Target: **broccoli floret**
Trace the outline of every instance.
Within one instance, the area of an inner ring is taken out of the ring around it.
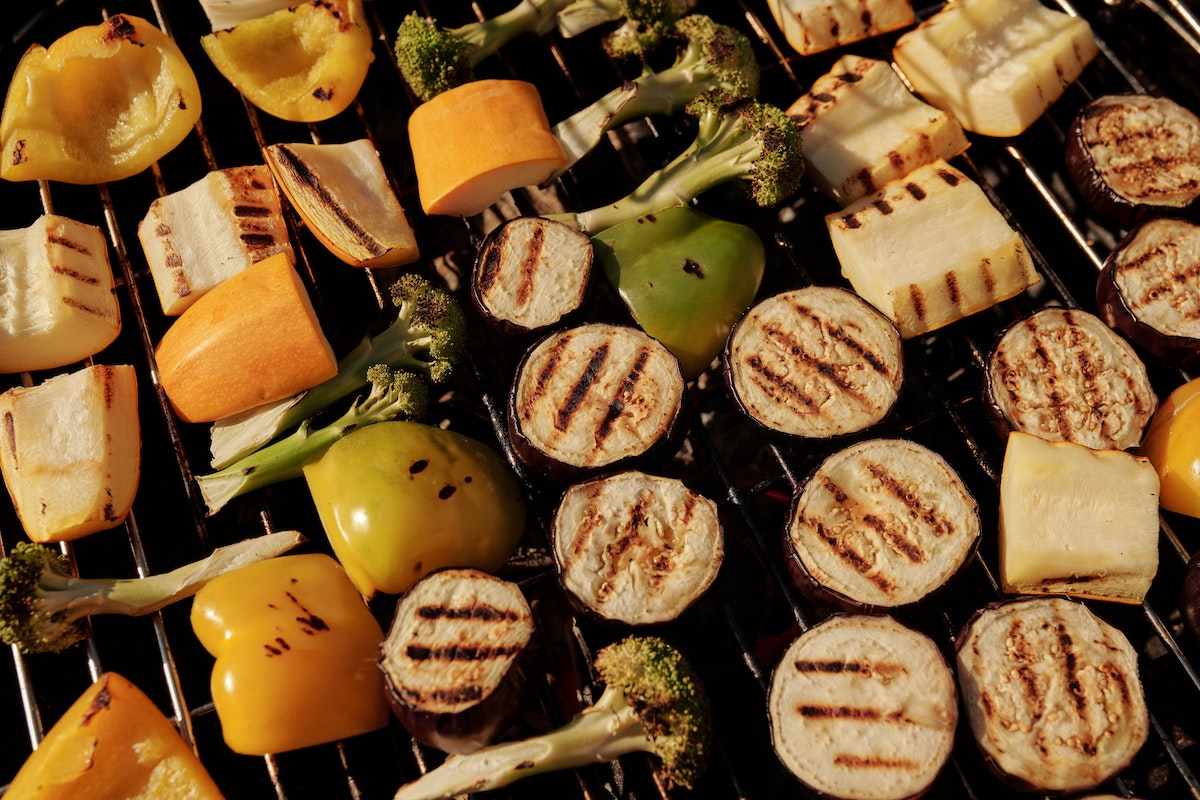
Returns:
[[[467,320],[460,306],[448,292],[415,273],[406,273],[391,287],[390,294],[397,313],[395,321],[385,330],[373,338],[366,338],[340,362],[337,375],[307,392],[214,424],[212,430],[212,467],[223,468],[261,448],[277,436],[361,389],[367,382],[367,370],[374,364],[385,364],[393,368],[422,375],[435,384],[445,381],[466,356]],[[405,414],[411,418],[419,418],[421,414]]]
[[[652,752],[660,759],[662,774],[670,784],[690,788],[706,767],[710,743],[711,723],[708,699],[695,673],[679,652],[657,637],[631,636],[598,652],[595,668],[606,685],[601,697],[561,728],[532,738],[488,746],[470,754],[449,756],[441,766],[399,789],[394,800],[436,800],[464,793],[500,788],[530,775],[608,761],[636,751]]]
[[[313,430],[307,420],[291,435],[254,452],[222,470],[195,477],[210,515],[218,511],[232,499],[245,493],[303,475],[303,467],[317,460],[336,442],[354,430],[376,423],[397,419],[419,419],[425,415],[429,402],[429,388],[421,377],[410,371],[395,371],[384,363],[370,366],[366,373],[371,389],[367,397],[355,401],[347,412],[328,425]]]
[[[711,105],[719,107],[758,95],[760,70],[749,39],[735,28],[717,23],[705,15],[693,14],[680,19],[674,28],[683,38],[684,44],[673,65],[657,73],[647,72],[635,80],[624,84],[555,126],[552,131],[567,156],[567,163],[555,174],[561,174],[598,145],[605,133],[633,119],[656,114],[669,115],[682,108],[699,112]]]
[[[558,28],[564,37],[572,37],[599,25],[623,19],[623,24],[604,38],[604,47],[612,57],[639,57],[656,48],[678,19],[691,11],[696,0],[575,0],[558,12]]]
[[[71,576],[64,556],[46,546],[27,542],[19,542],[0,563],[0,641],[17,646],[24,653],[58,652],[80,641],[85,635],[81,620],[86,616],[98,614],[145,615],[194,594],[212,578],[241,566],[279,555],[304,540],[296,531],[284,531],[258,537],[216,549],[207,558],[164,574],[128,579],[84,579]]]
[[[797,123],[777,107],[754,100],[745,100],[723,107],[711,98],[700,97],[692,103],[698,122],[698,132],[694,141],[668,165],[654,173],[630,194],[615,203],[580,213],[546,215],[592,234],[629,220],[670,207],[684,206],[712,187],[737,179],[747,181],[751,198],[760,206],[773,206],[796,192],[804,169],[801,136]]]

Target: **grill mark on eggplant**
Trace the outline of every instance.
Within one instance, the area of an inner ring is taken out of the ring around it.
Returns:
[[[645,366],[651,354],[644,348],[639,350],[632,367],[622,381],[617,393],[609,403],[604,416],[597,427],[595,434],[595,441],[598,451],[610,435],[614,424],[624,410],[627,399],[634,396],[634,392],[644,373]],[[602,348],[607,352],[607,347]]]
[[[233,206],[232,212],[235,217],[253,219],[270,217],[272,213],[271,209],[264,206],[245,204],[238,204]]]
[[[499,608],[486,604],[477,604],[472,606],[460,607],[455,607],[443,605],[424,605],[415,610],[416,615],[423,619],[433,620],[442,619],[473,620],[489,622],[509,621],[513,622],[523,620],[523,615],[513,610]]]
[[[543,367],[538,375],[525,407],[521,409],[521,416],[527,420],[531,417],[539,400],[546,396],[547,389],[557,372],[561,364],[564,351],[570,346],[570,336],[564,336],[553,344]]]
[[[840,660],[797,660],[793,662],[794,669],[799,673],[850,674],[855,676],[869,679],[878,677],[886,681],[891,679],[896,675],[906,672],[904,665],[890,662],[873,661],[869,663],[855,661],[848,661]]]
[[[1008,645],[1008,658],[1014,665],[1015,676],[1024,692],[1024,696],[1030,710],[1029,715],[1031,725],[1041,719],[1045,712],[1045,698],[1038,683],[1036,674],[1030,665],[1038,659],[1039,655],[1026,636],[1024,620],[1017,618],[1012,621],[1006,641]]]
[[[15,469],[19,469],[18,453],[15,432],[15,420],[12,411],[6,411],[4,417],[5,436],[9,446],[9,450],[12,463]]]
[[[497,234],[497,239],[485,252],[481,262],[477,285],[481,295],[486,296],[496,284],[500,273],[501,257],[509,238],[508,228],[506,227]]]
[[[84,255],[91,255],[91,251],[83,244],[67,237],[52,233],[48,233],[46,239],[48,244],[61,246]]]
[[[807,719],[832,719],[856,721],[881,722],[897,724],[910,724],[902,711],[885,711],[872,707],[837,705],[800,704],[796,709],[798,714]]]
[[[818,519],[809,517],[804,517],[802,523],[816,530],[819,540],[826,544],[835,555],[877,587],[881,592],[891,593],[896,587],[887,577],[878,573],[873,570],[873,564],[861,553],[856,550],[841,538],[835,535]],[[833,483],[831,479],[826,478],[826,486]]]
[[[96,286],[100,284],[100,280],[95,276],[82,273],[77,270],[61,265],[53,265],[50,270],[56,274],[62,275],[90,286]]]
[[[1182,260],[1181,249],[1175,241],[1167,241],[1158,246],[1124,262],[1118,261],[1114,267],[1117,280],[1124,283],[1121,276],[1151,271],[1157,276],[1157,280],[1136,297],[1125,296],[1125,300],[1132,310],[1153,304],[1162,296],[1174,294],[1171,284],[1181,287],[1200,284],[1200,260],[1181,269],[1171,270],[1171,265]],[[1174,303],[1174,310],[1186,323],[1200,319],[1200,306],[1194,304],[1189,308]],[[1167,262],[1163,267],[1157,266],[1160,261]]]
[[[887,758],[880,756],[864,756],[847,753],[839,753],[832,758],[835,765],[861,769],[868,769],[872,768],[915,771],[921,768],[920,764],[910,759],[898,758]]]
[[[420,707],[432,702],[455,706],[465,704],[473,704],[482,699],[484,691],[482,686],[475,684],[467,684],[460,686],[433,689],[427,692],[422,692],[407,686],[398,688],[400,695],[411,705]]]
[[[510,657],[522,651],[523,645],[510,645],[494,646],[457,644],[435,647],[411,644],[405,648],[405,656],[415,661],[476,662]]]
[[[576,531],[570,550],[574,558],[580,558],[587,550],[587,544],[592,538],[597,530],[603,527],[605,519],[601,504],[604,493],[602,484],[594,484],[589,491],[588,502],[581,510],[579,517],[575,522],[576,526]]]
[[[573,385],[568,393],[564,403],[559,407],[555,420],[555,429],[564,432],[569,428],[572,420],[597,379],[609,355],[609,348],[607,344],[601,344],[592,354],[581,375]]]
[[[317,196],[320,201],[339,221],[346,230],[353,234],[355,241],[364,248],[374,257],[385,253],[386,248],[367,232],[355,219],[353,215],[339,204],[334,197],[320,182],[318,178],[294,152],[285,145],[279,145],[276,149],[284,166],[298,184],[305,186]]]
[[[545,228],[542,224],[534,228],[519,269],[521,279],[515,295],[522,306],[528,303],[529,299],[533,292],[534,278],[545,242]]]
[[[909,511],[910,517],[919,519],[931,528],[935,536],[949,536],[957,533],[953,520],[938,512],[937,508],[930,503],[924,502],[921,497],[911,492],[891,473],[882,465],[877,462],[863,461],[863,467],[876,480],[898,501]],[[924,554],[914,543],[913,547],[921,557],[917,561],[925,561]]]
[[[609,575],[614,576],[626,567],[625,554],[642,542],[641,530],[647,523],[647,509],[650,503],[650,498],[642,497],[628,509],[625,520],[617,524],[616,529],[617,533],[605,548],[606,558],[604,562]],[[604,579],[596,591],[596,601],[602,605],[612,595],[616,588],[612,581]]]

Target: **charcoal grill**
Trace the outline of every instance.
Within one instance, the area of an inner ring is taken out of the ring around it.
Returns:
[[[658,118],[629,124],[553,188],[516,191],[478,219],[422,218],[404,127],[414,104],[389,53],[397,25],[414,8],[452,26],[499,13],[510,1],[375,0],[366,5],[376,37],[376,60],[356,104],[332,121],[309,126],[282,122],[251,108],[212,67],[197,41],[209,28],[197,0],[132,0],[117,7],[93,0],[28,0],[4,13],[0,68],[6,84],[23,50],[119,11],[144,16],[175,36],[200,79],[205,106],[200,128],[153,169],[105,187],[0,183],[5,228],[24,227],[47,210],[100,226],[107,233],[125,325],[118,341],[95,357],[97,363],[132,363],[138,370],[143,434],[143,475],[132,515],[124,526],[83,539],[64,550],[82,575],[130,576],[168,570],[225,543],[271,529],[300,528],[321,551],[324,537],[301,481],[254,493],[208,518],[190,476],[207,465],[207,429],[175,420],[157,386],[150,353],[167,327],[134,231],[153,197],[183,188],[213,169],[261,162],[262,145],[290,141],[340,142],[365,136],[373,141],[420,236],[424,269],[435,271],[459,292],[482,234],[505,216],[593,206],[622,195],[691,139],[687,120]],[[978,138],[957,164],[977,179],[1025,236],[1045,281],[1025,295],[906,344],[907,384],[898,412],[878,433],[912,438],[945,455],[972,489],[984,512],[984,543],[961,577],[934,600],[900,616],[951,651],[954,635],[974,610],[997,598],[996,510],[1003,445],[984,416],[981,386],[985,354],[1005,324],[1049,302],[1093,310],[1097,268],[1120,235],[1081,205],[1063,172],[1063,136],[1072,114],[1094,95],[1128,91],[1158,92],[1200,111],[1200,23],[1183,0],[1058,0],[1063,9],[1090,20],[1102,53],[1060,101],[1026,133],[1012,140]],[[792,488],[836,446],[785,442],[767,437],[736,412],[715,369],[698,380],[690,404],[690,434],[679,456],[664,469],[719,502],[727,534],[727,561],[717,584],[695,608],[661,631],[692,659],[714,698],[715,742],[709,774],[689,797],[773,799],[808,795],[777,761],[769,743],[765,696],[770,673],[784,646],[828,612],[798,595],[780,559],[780,539]],[[383,798],[442,757],[412,742],[399,725],[343,742],[263,759],[234,755],[223,744],[207,686],[212,659],[195,642],[185,602],[144,619],[96,618],[85,643],[63,654],[0,658],[0,787],[8,782],[47,729],[98,674],[109,669],[131,678],[172,718],[230,798]],[[555,588],[544,535],[559,490],[519,468],[502,437],[505,394],[521,344],[499,340],[473,317],[473,358],[440,399],[437,415],[453,428],[494,444],[513,460],[534,513],[527,543],[504,570],[525,586],[538,607],[544,676],[520,726],[528,732],[562,721],[591,696],[590,654],[623,631],[571,618]],[[1183,634],[1177,604],[1187,554],[1200,546],[1200,524],[1190,518],[1163,516],[1160,572],[1143,606],[1092,605],[1099,615],[1121,628],[1140,651],[1142,676],[1152,714],[1151,737],[1132,765],[1102,791],[1145,799],[1200,798],[1199,645]],[[732,190],[715,190],[700,200],[703,209],[756,227],[768,248],[768,268],[762,295],[811,283],[843,285],[822,220],[833,205],[807,186],[784,209],[755,209]],[[598,31],[573,39],[522,37],[480,66],[481,77],[521,77],[539,84],[551,120],[564,117],[630,75],[601,54]],[[335,261],[291,216],[300,267],[335,348],[343,351],[381,318],[383,291],[397,272],[353,270]],[[832,64],[836,53],[798,58],[783,39],[764,0],[700,0],[698,10],[748,31],[763,65],[763,98],[786,107]],[[628,757],[617,763],[531,779],[493,797],[667,798],[645,757]],[[962,724],[955,753],[930,798],[1018,797],[992,778]],[[24,537],[6,496],[0,503],[0,549]],[[1160,398],[1189,377],[1164,364],[1148,363]],[[895,34],[846,48],[863,55],[887,59]],[[0,375],[0,389],[42,382],[49,374]],[[394,599],[381,597],[372,608],[386,626]],[[922,19],[938,7],[917,3]]]

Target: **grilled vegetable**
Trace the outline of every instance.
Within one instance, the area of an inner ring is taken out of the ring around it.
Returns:
[[[162,387],[177,414],[184,422],[209,422],[288,397],[333,377],[338,370],[336,358],[320,327],[305,288],[286,254],[281,253],[256,263],[213,288],[183,313],[164,335],[155,352]]]
[[[1097,449],[1126,449],[1137,446],[1158,402],[1145,367],[1132,348],[1097,317],[1078,309],[1047,307],[1011,324],[1001,336],[989,358],[985,389],[986,400],[998,417],[998,425],[1005,433],[1010,429],[1035,435],[1048,440],[1073,442]]]
[[[543,182],[566,163],[566,157],[552,133],[537,89],[532,83],[512,80],[480,80],[455,88],[418,107],[409,118],[408,130],[422,207],[427,214],[470,216],[481,213],[511,189]]]
[[[294,4],[294,0],[200,0],[200,4],[206,15],[213,31],[228,29],[244,22],[264,16]]]
[[[1137,653],[1119,630],[1092,614],[1083,604],[1062,598],[1048,597],[1002,602],[979,611],[956,641],[957,673],[964,706],[974,738],[988,762],[1005,782],[1022,791],[1065,793],[1092,788],[1124,769],[1139,751],[1148,734],[1149,722],[1138,671]]]
[[[1200,518],[1200,379],[1194,379],[1175,389],[1155,413],[1150,423],[1139,453],[1151,462],[1160,479],[1160,504],[1163,509]]]
[[[9,800],[133,800],[152,796],[158,800],[221,800],[222,793],[172,723],[142,691],[121,675],[106,671],[65,712],[20,769],[3,795]]]
[[[390,714],[377,661],[384,633],[341,567],[327,555],[317,553],[286,556],[252,564],[213,579],[195,596],[190,621],[200,643],[216,658],[211,677],[212,698],[227,746],[235,753],[254,755],[283,752],[341,739],[385,727]]]
[[[127,14],[115,14],[102,23],[73,30],[52,43],[48,49],[35,44],[21,58],[12,77],[0,122],[0,177],[12,181],[51,180],[82,185],[115,181],[140,173],[183,141],[201,115],[201,99],[196,78],[180,49],[171,38],[142,18]]]
[[[282,252],[292,261],[294,256],[282,213],[280,199],[269,171],[263,166],[248,166],[212,172],[183,190],[155,199],[138,227],[138,234],[165,315],[179,315],[200,297],[221,282],[256,262]]]
[[[471,277],[471,294],[475,305],[486,318],[503,332],[518,335],[543,330],[564,320],[580,309],[587,295],[593,264],[594,252],[592,243],[587,235],[567,225],[540,217],[525,216],[508,220],[489,233],[478,251]]]
[[[264,157],[274,177],[308,228],[335,256],[349,265],[374,268],[400,266],[417,260],[420,254],[414,231],[389,184],[379,157],[369,140],[361,139],[343,144],[274,144],[263,149]]]
[[[388,294],[397,310],[396,317],[386,329],[372,338],[366,337],[338,363],[337,375],[308,390],[280,401],[216,421],[212,427],[212,467],[223,468],[261,448],[281,433],[299,425],[309,418],[368,385],[368,372],[373,365],[386,365],[394,370],[419,374],[435,386],[446,381],[466,355],[466,321],[461,309],[450,294],[416,273],[406,273],[390,286]],[[418,416],[414,407],[409,413]]]
[[[329,119],[346,109],[355,99],[373,59],[372,38],[360,0],[309,0],[201,37],[201,44],[216,68],[245,98],[262,110],[281,119],[298,122],[317,122]]]
[[[711,727],[708,699],[696,675],[681,654],[660,639],[652,637],[629,637],[598,652],[594,668],[606,685],[602,695],[561,728],[532,738],[489,746],[472,754],[451,756],[441,766],[399,789],[394,800],[430,800],[503,787],[523,778],[552,770],[569,769],[611,760],[642,750],[657,755],[667,784],[689,788],[706,767]]]
[[[23,528],[31,540],[43,542],[72,540],[122,524],[131,508],[139,484],[141,443],[136,374],[132,366],[95,365],[49,379],[31,388],[15,387],[0,395],[0,469]]]
[[[947,6],[898,39],[892,54],[896,63],[924,100],[953,114],[966,130],[990,136],[1015,136],[1023,132],[1062,95],[1065,88],[1077,79],[1099,50],[1089,25],[1082,17],[1051,9],[1036,0],[970,0]]]
[[[790,45],[801,55],[809,55],[829,50],[911,25],[915,19],[912,3],[907,0],[786,0],[767,0],[771,13]]]
[[[745,180],[751,199],[763,207],[777,205],[796,191],[804,170],[800,133],[796,123],[776,107],[753,100],[746,100],[723,107],[710,99],[698,99],[694,110],[699,122],[697,135],[693,142],[671,162],[647,178],[637,189],[616,202],[584,212],[549,215],[592,234],[630,220],[669,208],[689,205],[693,199],[714,187],[735,180]]]
[[[898,439],[876,439],[848,447],[826,459],[793,497],[785,543],[788,566],[800,589],[820,602],[845,610],[862,611],[913,604],[944,585],[974,551],[981,532],[978,506],[964,483],[940,455],[916,443]]]
[[[1200,365],[1200,226],[1182,219],[1162,218],[1147,221],[1128,234],[1108,256],[1097,284],[1097,301],[1101,318],[1110,326],[1122,332],[1156,358],[1190,370]]]
[[[1125,228],[1151,216],[1178,213],[1189,209],[1200,195],[1200,117],[1168,98],[1134,94],[1117,94],[1093,98],[1074,118],[1067,135],[1066,162],[1068,173],[1086,203]]]
[[[969,144],[956,118],[915,98],[887,62],[846,54],[811,85],[809,92],[790,106],[786,113],[798,121],[803,137],[808,176],[819,189],[843,206],[865,195],[873,194],[890,181],[902,178],[918,167],[939,159],[947,160],[964,152]]]
[[[670,456],[677,448],[684,428],[683,401],[685,388],[677,360],[659,343],[635,328],[601,323],[591,323],[546,336],[524,354],[513,383],[508,402],[508,434],[517,455],[524,463],[554,479],[571,480],[602,468],[619,468],[657,455]]]
[[[603,38],[604,49],[610,56],[640,55],[656,47],[663,37],[675,32],[673,27],[681,17],[690,12],[696,5],[697,0],[574,0],[557,12],[556,23],[560,34],[565,38],[571,38],[595,27],[621,19],[622,24]]]
[[[393,420],[353,431],[328,449],[324,456],[303,468],[307,484],[333,549],[355,586],[368,599],[378,591],[394,594],[405,592],[415,581],[441,567],[473,567],[494,573],[505,561],[523,535],[526,509],[518,486],[507,464],[489,447],[460,433],[414,422]]]
[[[446,569],[427,575],[409,589],[397,605],[390,631],[382,646],[380,665],[386,679],[392,710],[405,727],[419,742],[453,753],[469,753],[487,745],[512,724],[523,707],[527,689],[524,666],[534,627],[531,609],[518,586],[475,569]]]
[[[800,781],[823,797],[862,800],[903,800],[920,796],[931,786],[951,753],[958,714],[954,677],[934,641],[886,616],[835,615],[805,632],[791,644],[774,670],[768,699],[772,741],[779,759]]]
[[[893,319],[905,339],[937,329],[1018,294],[1040,280],[1025,244],[979,187],[963,173],[941,160],[926,165],[825,218],[843,273],[858,294]]]
[[[206,558],[168,572],[147,577],[119,579],[78,578],[71,575],[67,561],[60,553],[43,545],[20,541],[0,564],[0,639],[26,653],[58,652],[80,641],[85,635],[81,622],[85,616],[101,614],[144,615],[191,596],[214,577],[248,564],[279,555],[301,542],[302,538],[296,531],[284,531],[246,540],[216,549]]]
[[[1000,492],[1000,578],[1003,589],[1010,593],[1039,594],[1049,593],[1130,603],[1142,603],[1158,568],[1158,514],[1159,480],[1148,460],[1122,451],[1097,450],[1068,442],[1052,442],[1016,431],[1009,435],[1003,468]]]
[[[552,523],[552,545],[562,584],[579,605],[599,618],[636,626],[668,622],[682,614],[714,582],[724,558],[723,532],[715,503],[695,492],[678,480],[635,471],[627,471],[570,486],[560,501]]]
[[[669,208],[604,230],[594,237],[597,257],[609,282],[616,288],[638,325],[670,350],[679,361],[684,378],[691,381],[705,371],[722,350],[733,325],[757,295],[765,268],[765,250],[756,232],[749,227],[707,216],[688,207]]]
[[[730,334],[724,361],[731,394],[741,409],[752,419],[772,431],[814,438],[826,438],[860,431],[885,419],[898,399],[903,380],[902,340],[894,324],[860,297],[836,287],[811,287],[786,291],[760,301],[745,314]]]
[[[43,215],[27,228],[0,232],[0,286],[20,287],[20,291],[9,291],[0,307],[0,372],[18,372],[50,369],[65,366],[98,353],[114,341],[121,329],[121,318],[105,239],[99,229],[61,216]]]

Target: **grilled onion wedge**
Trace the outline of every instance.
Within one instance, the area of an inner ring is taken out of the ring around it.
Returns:
[[[768,0],[768,5],[777,24],[792,47],[802,55],[810,55],[862,40],[911,25],[915,19],[911,0]]]
[[[785,653],[773,673],[768,700],[772,742],[781,761],[801,781],[822,797],[852,800],[905,800],[920,796],[932,785],[951,753],[958,716],[957,696],[952,672],[932,639],[886,616],[834,615],[799,636]]]
[[[277,253],[285,253],[292,262],[294,258],[276,187],[266,166],[258,165],[214,171],[182,190],[155,199],[138,227],[138,235],[165,315],[177,316],[216,285],[254,263]]]
[[[964,152],[969,144],[958,121],[951,115],[918,99],[910,92],[888,62],[849,54],[839,59],[827,73],[816,80],[808,92],[786,110],[801,124],[808,175],[820,190],[843,206],[882,188],[886,183],[906,176],[916,168],[939,159],[948,160]]]
[[[524,463],[553,480],[571,481],[608,469],[630,468],[658,457],[668,458],[677,450],[686,427],[683,414],[685,386],[677,359],[661,344],[636,328],[605,323],[591,323],[550,334],[529,348],[523,356],[508,397],[508,431],[515,453]]]
[[[572,485],[562,497],[552,523],[552,541],[561,582],[575,602],[597,618],[633,625],[667,623],[682,614],[715,580],[724,556],[723,534],[715,503],[688,488],[679,480],[633,470]]]
[[[812,286],[767,297],[747,311],[729,336],[724,361],[731,393],[744,413],[771,431],[812,438],[828,438],[861,431],[883,420],[897,402],[903,382],[903,343],[894,323],[864,300],[841,288]]]
[[[953,114],[967,130],[989,136],[1010,137],[1022,133],[1061,96],[1065,88],[1077,79],[1099,50],[1089,25],[1082,17],[1053,10],[1037,0],[955,0],[898,39],[892,57],[918,93],[928,102]]]
[[[0,372],[8,373],[50,369],[65,366],[98,353],[114,341],[121,330],[120,308],[113,290],[115,283],[104,236],[98,228],[56,215],[43,215],[27,228],[0,232],[0,312]]]
[[[876,439],[853,445],[827,458],[794,495],[785,540],[788,567],[800,590],[818,602],[843,610],[860,611],[901,607],[918,602],[945,584],[974,551],[981,531],[977,503],[963,482],[940,455],[914,442],[898,439]]]
[[[1127,449],[1138,445],[1158,403],[1145,367],[1133,348],[1095,316],[1082,310],[1048,307],[1011,324],[999,339],[990,356],[985,379],[986,401],[1000,431],[1017,430],[1053,441],[1073,442],[1097,449]]]
[[[37,386],[12,388],[0,396],[0,468],[24,531],[34,542],[70,541],[121,524],[131,508],[139,482],[141,444],[136,375],[132,365],[97,365],[54,377]]]
[[[1188,370],[1200,367],[1200,225],[1178,218],[1150,219],[1131,231],[1108,256],[1097,284],[1097,301],[1100,315],[1106,324],[1120,331],[1156,358]]]
[[[903,337],[910,338],[944,326],[1020,293],[1040,280],[1025,244],[976,183],[943,160],[926,165],[825,218],[842,271],[856,292],[895,321]]]
[[[394,267],[414,262],[420,257],[416,236],[386,176],[382,162],[370,140],[360,139],[341,144],[274,144],[263,149],[268,167],[291,204],[317,239],[340,260],[352,266],[372,268]]]
[[[1160,481],[1150,460],[1120,450],[1096,450],[1069,442],[1050,442],[1029,434],[1015,432],[1009,435],[1001,478],[999,538],[1001,586],[1007,593],[1054,594],[1141,604],[1158,569],[1158,512]]]
[[[513,722],[524,705],[527,687],[523,664],[532,636],[534,623],[531,608],[517,585],[478,570],[457,567],[434,572],[414,584],[398,602],[389,632],[381,647],[381,665],[394,714],[416,740],[451,753],[467,753],[489,744]]]
[[[964,709],[977,744],[999,777],[1019,791],[1066,793],[1089,789],[1114,776],[1131,762],[1148,736],[1149,720],[1138,672],[1137,654],[1122,632],[1090,612],[1084,604],[1059,597],[1014,599],[989,606],[976,614],[956,641],[958,678]]]
[[[1200,117],[1169,98],[1140,94],[1117,94],[1097,97],[1082,108],[1074,118],[1067,135],[1066,162],[1068,173],[1083,198],[1092,208],[1125,228],[1152,216],[1180,213],[1191,207],[1200,195]]]

